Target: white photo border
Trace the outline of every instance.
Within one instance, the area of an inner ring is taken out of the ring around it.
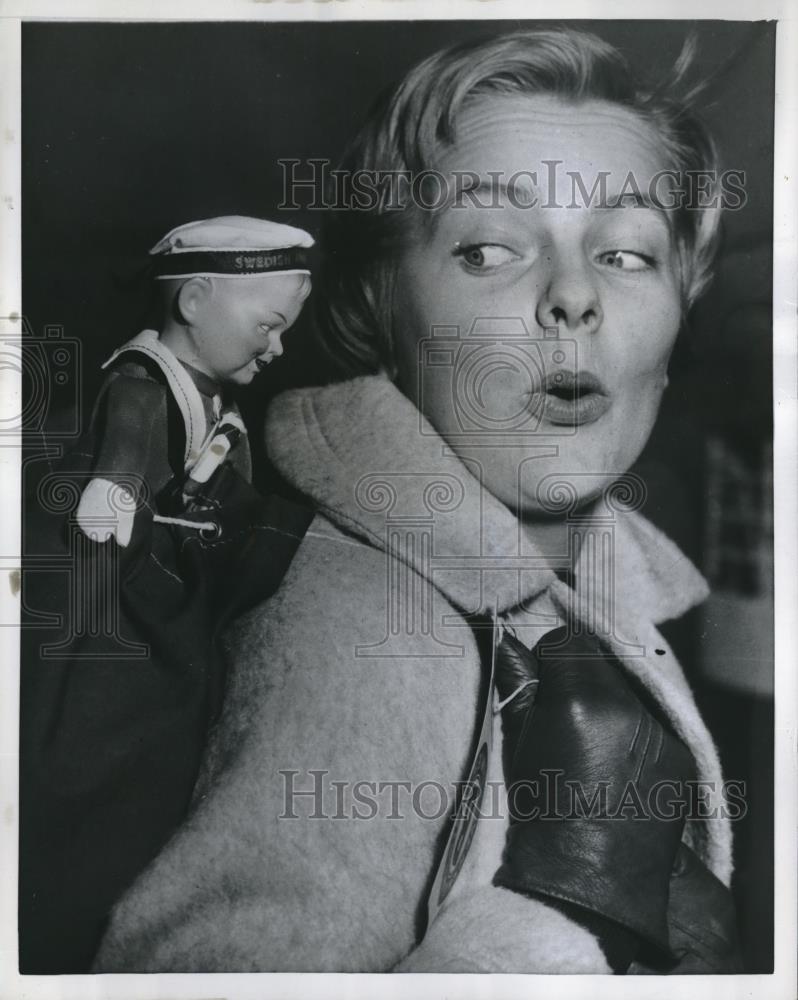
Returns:
[[[77,1000],[194,998],[333,997],[411,997],[508,998],[539,994],[555,1000],[561,997],[663,997],[702,997],[717,991],[730,1000],[753,997],[791,1000],[796,994],[796,883],[798,759],[796,755],[798,632],[798,366],[796,362],[798,283],[798,8],[788,0],[650,0],[641,7],[639,0],[558,0],[556,19],[777,20],[775,128],[773,306],[776,683],[775,710],[775,974],[669,978],[667,985],[655,977],[279,974],[19,976],[17,969],[17,900],[19,635],[15,628],[0,629],[4,666],[0,704],[0,872],[4,889],[0,897],[0,998]],[[552,14],[547,5],[506,0],[424,0],[357,0],[295,3],[206,0],[70,0],[68,20],[183,21],[209,20],[296,21],[546,19]],[[21,264],[20,137],[22,127],[20,103],[20,30],[22,20],[64,20],[65,6],[57,0],[7,0],[0,8],[0,183],[0,320],[6,333],[21,317]],[[4,516],[0,521],[0,564],[7,581],[0,586],[0,621],[19,617],[20,488],[19,443],[7,438],[0,449],[0,474]],[[0,419],[21,411],[19,371],[0,367]]]

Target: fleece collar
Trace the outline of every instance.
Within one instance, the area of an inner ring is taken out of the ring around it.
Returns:
[[[525,535],[517,518],[480,483],[412,404],[385,376],[366,376],[331,385],[287,391],[272,401],[267,421],[266,439],[269,456],[285,480],[311,498],[335,524],[381,548],[391,547],[409,526],[432,531],[432,560],[423,546],[405,546],[396,553],[427,577],[432,572],[434,585],[457,607],[469,611],[494,607],[500,612],[535,599],[557,581],[555,575]],[[678,616],[707,597],[706,582],[676,546],[640,514],[614,501],[614,600],[635,616],[656,624]],[[586,588],[588,554],[583,550],[575,568],[577,592]]]

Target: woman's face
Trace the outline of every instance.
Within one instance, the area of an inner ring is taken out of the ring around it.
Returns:
[[[533,515],[547,510],[543,495],[553,476],[586,501],[634,463],[649,436],[666,382],[666,367],[679,328],[681,311],[676,253],[665,212],[625,197],[616,208],[617,195],[639,191],[645,196],[655,175],[668,167],[655,131],[626,109],[606,102],[565,103],[550,97],[482,97],[458,118],[457,143],[446,151],[438,167],[461,196],[417,229],[398,265],[394,312],[400,385],[457,453],[482,463],[487,487],[514,510]],[[469,195],[476,174],[483,186]]]

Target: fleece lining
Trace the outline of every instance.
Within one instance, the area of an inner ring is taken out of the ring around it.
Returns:
[[[419,942],[419,914],[441,855],[448,820],[405,809],[399,822],[383,810],[366,822],[351,818],[352,800],[341,800],[342,820],[310,818],[314,797],[299,799],[296,819],[285,819],[285,774],[307,790],[314,768],[329,812],[338,784],[351,791],[354,781],[450,786],[468,774],[483,671],[474,639],[462,613],[493,608],[529,646],[571,614],[589,625],[599,597],[614,597],[613,650],[627,670],[641,680],[693,752],[702,781],[721,783],[717,753],[695,707],[686,678],[655,625],[704,599],[707,589],[699,573],[668,540],[636,512],[618,509],[614,521],[615,569],[611,594],[596,594],[594,569],[579,557],[573,589],[556,578],[509,509],[492,496],[390,381],[377,375],[323,388],[290,391],[273,402],[267,426],[267,450],[282,475],[320,507],[277,594],[236,623],[229,636],[231,669],[222,719],[211,738],[189,819],[115,907],[94,970],[110,972],[337,971],[610,973],[596,939],[554,909],[492,885],[507,831],[507,811],[499,801],[494,815],[479,819],[466,862],[435,922]],[[720,816],[688,823],[684,837],[727,885],[731,874],[730,823]],[[499,798],[506,796],[501,773],[501,719],[496,717],[487,779]],[[395,541],[409,523],[430,530],[430,544],[415,546]],[[395,618],[387,575],[397,567],[407,605]]]
[[[390,544],[386,525],[391,519],[424,514],[424,493],[438,484],[442,492],[460,490],[459,502],[434,509],[435,557],[478,555],[483,565],[496,565],[496,569],[433,574],[433,583],[458,609],[486,611],[486,600],[501,614],[512,617],[522,603],[527,616],[554,606],[561,617],[572,616],[592,626],[596,607],[595,574],[588,571],[584,554],[576,561],[574,590],[564,585],[550,569],[501,570],[502,561],[524,554],[527,564],[545,563],[511,511],[490,493],[449,448],[415,406],[385,376],[365,376],[344,383],[286,392],[273,403],[267,423],[267,450],[283,477],[307,495],[338,525],[382,549]],[[614,525],[614,578],[615,638],[608,640],[624,666],[648,688],[696,759],[700,780],[708,783],[707,803],[713,818],[689,823],[686,837],[725,884],[731,882],[731,826],[723,814],[722,773],[716,748],[698,712],[688,684],[675,657],[655,625],[680,616],[709,596],[706,582],[687,557],[645,517],[615,498],[610,509],[617,514]],[[417,548],[393,553],[424,575],[423,553]]]

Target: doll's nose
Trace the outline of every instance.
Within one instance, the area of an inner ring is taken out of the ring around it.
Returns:
[[[283,343],[280,338],[281,334],[269,331],[268,347],[260,356],[261,361],[271,361],[272,358],[278,358],[282,356],[283,350]]]
[[[270,332],[269,337],[269,345],[267,353],[273,357],[279,357],[283,355],[284,351],[281,339],[281,332]]]

